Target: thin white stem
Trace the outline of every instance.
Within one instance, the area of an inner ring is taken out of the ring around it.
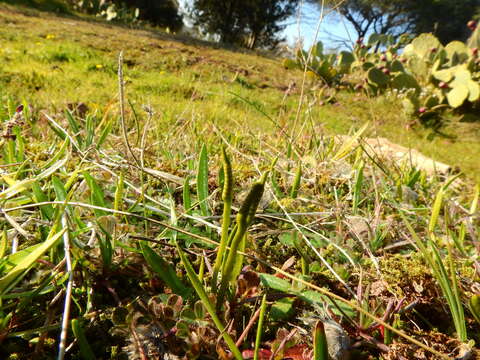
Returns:
[[[65,297],[64,309],[63,314],[61,331],[59,347],[59,351],[58,355],[57,360],[63,360],[65,355],[66,347],[67,333],[70,314],[70,310],[72,290],[73,278],[72,263],[70,253],[70,242],[69,235],[68,231],[65,231],[63,236],[64,244],[64,248],[66,264],[66,268],[69,275]],[[62,217],[62,227],[67,229],[68,225],[65,212]]]

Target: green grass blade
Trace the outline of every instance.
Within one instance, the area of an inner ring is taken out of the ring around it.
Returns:
[[[230,161],[224,148],[222,148],[222,156],[224,179],[222,195],[222,199],[224,203],[223,209],[221,239],[218,249],[213,270],[212,287],[216,288],[218,274],[223,263],[228,241],[230,224],[231,208],[233,197],[233,174]]]
[[[402,213],[400,214],[420,250],[422,255],[427,262],[431,269],[434,277],[438,283],[447,301],[459,339],[464,342],[467,338],[467,334],[465,324],[464,312],[457,286],[455,275],[449,276],[446,270],[440,253],[436,245],[432,239],[429,240],[429,244],[434,256],[431,255],[429,250],[415,232],[413,228]],[[454,265],[450,264],[451,271],[454,271]],[[439,198],[438,193],[436,198]]]
[[[32,185],[32,189],[35,201],[38,202],[45,202],[49,200],[41,188],[38,182],[36,180]],[[43,218],[48,220],[52,220],[54,215],[54,209],[52,205],[44,205],[40,206],[40,211],[42,215]]]
[[[99,150],[104,143],[111,131],[113,126],[113,121],[108,121],[104,127],[102,132],[100,136],[97,141],[96,147],[98,148]]]
[[[92,205],[98,206],[101,207],[107,207],[104,199],[105,199],[104,193],[93,177],[87,172],[83,172],[83,175],[90,189],[91,195],[91,201]],[[94,209],[94,211],[97,217],[103,216],[107,214],[103,211],[98,209]]]
[[[122,209],[123,198],[124,192],[124,173],[122,172],[119,177],[117,181],[115,193],[114,198],[114,210],[119,211],[123,210]]]
[[[198,165],[197,174],[197,194],[201,212],[201,216],[209,216],[210,214],[207,201],[208,197],[208,155],[207,148],[204,143],[201,149]]]
[[[95,129],[94,118],[92,115],[88,115],[86,119],[86,127],[85,125],[86,134],[84,142],[84,148],[86,149],[92,145],[95,133]]]
[[[230,249],[226,258],[226,260],[222,270],[222,276],[221,283],[218,294],[217,307],[220,306],[226,293],[228,287],[228,283],[235,280],[236,270],[240,261],[243,261],[243,257],[238,257],[239,246],[244,246],[246,232],[250,223],[252,222],[264,191],[265,183],[268,173],[267,171],[262,177],[260,181],[254,183],[242,205],[237,215],[237,227],[235,235],[230,245]]]
[[[432,209],[431,217],[430,218],[428,228],[429,234],[433,235],[434,230],[436,225],[437,224],[443,201],[444,192],[444,188],[442,188],[437,192]]]
[[[4,164],[6,165],[15,163],[16,162],[15,157],[15,152],[16,154],[15,147],[15,141],[11,139],[6,139],[7,147],[6,145],[5,154],[5,160]]]
[[[341,159],[348,155],[351,151],[352,149],[356,147],[356,144],[358,140],[368,127],[369,123],[367,122],[364,126],[355,133],[348,141],[344,142],[340,148],[337,152],[332,158],[333,162]]]
[[[25,254],[25,257],[13,268],[5,276],[0,279],[0,296],[5,294],[15,283],[19,281],[34,264],[41,256],[59,241],[67,229],[63,229],[57,233],[51,233],[45,241],[40,245],[36,247],[34,251]]]
[[[24,161],[25,159],[25,143],[22,134],[21,128],[19,127],[15,127],[13,131],[16,137],[15,140],[15,161],[20,163]]]
[[[80,131],[80,125],[74,117],[71,111],[67,110],[65,110],[64,112],[67,120],[71,129],[76,136],[78,136],[78,134]]]
[[[83,145],[84,140],[81,134],[81,126],[70,111],[66,110],[64,113],[69,125],[71,130],[73,131],[74,137],[75,137],[80,148],[84,148],[84,143]]]
[[[241,240],[238,246],[237,251],[237,256],[235,257],[232,272],[230,276],[231,280],[237,279],[240,274],[243,267],[244,259],[245,258],[243,254],[246,248],[247,238],[247,234],[245,234]]]
[[[258,322],[256,337],[254,352],[254,360],[258,360],[262,334],[263,328],[263,324],[265,316],[266,310],[266,294],[263,295],[260,307],[260,312]]]
[[[329,360],[327,340],[324,326],[322,321],[318,321],[315,326],[314,330],[313,339],[313,347],[314,353],[313,360]]]
[[[55,173],[55,172],[66,164],[69,158],[68,154],[63,159],[59,160],[54,163],[48,168],[43,171],[38,175],[37,175],[36,179],[39,180],[46,178]]]
[[[72,330],[74,335],[77,340],[80,351],[81,358],[84,360],[95,360],[96,357],[91,348],[89,344],[79,320],[74,318],[71,322]]]
[[[298,191],[300,187],[301,180],[302,174],[302,169],[301,164],[299,161],[297,168],[293,184],[292,183],[292,187],[290,191],[290,197],[292,198],[296,198],[298,194]]]
[[[469,303],[470,309],[470,311],[474,317],[478,324],[480,324],[480,295],[476,294],[474,294],[470,299]]]
[[[190,289],[186,287],[178,277],[174,268],[166,261],[147,245],[143,242],[141,242],[140,245],[143,255],[145,259],[148,264],[173,291],[174,293],[179,295],[185,298],[189,297],[191,293]]]
[[[188,215],[191,215],[191,211],[192,205],[190,187],[190,176],[187,176],[184,181],[182,194],[183,198],[183,202],[184,210]]]
[[[362,160],[356,172],[355,183],[353,191],[353,202],[352,211],[354,215],[357,214],[359,204],[360,204],[362,198],[361,195],[361,191],[363,184],[363,174],[364,164]]]
[[[41,169],[43,170],[47,169],[57,162],[64,154],[68,148],[69,143],[70,145],[70,140],[67,138],[62,144],[60,148],[55,154],[49,161],[42,165]]]
[[[0,261],[2,260],[6,253],[8,241],[8,237],[5,228],[4,228],[2,232],[2,235],[0,241]],[[0,269],[1,271],[1,267]]]
[[[55,176],[53,176],[52,179],[52,184],[54,189],[55,195],[56,193],[57,200],[61,201],[65,201],[67,199],[68,195],[66,190],[63,184],[59,178]]]
[[[1,192],[0,193],[0,200],[3,200],[8,199],[30,188],[30,186],[36,181],[33,178],[20,181],[14,181],[16,180],[9,181],[5,175],[3,178],[10,186],[7,189]]]
[[[284,194],[281,189],[278,183],[276,178],[277,176],[275,171],[273,169],[271,177],[271,184],[276,196],[281,199],[282,198],[284,197]]]

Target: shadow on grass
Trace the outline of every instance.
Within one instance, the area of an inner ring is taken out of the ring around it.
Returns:
[[[53,12],[59,14],[72,14],[68,7],[64,2],[57,0],[0,0],[0,3],[4,3],[17,6],[23,6],[32,8],[43,11]]]
[[[169,41],[175,41],[186,45],[207,47],[212,49],[221,50],[250,55],[255,55],[274,60],[275,56],[271,51],[261,49],[251,50],[234,45],[221,43],[212,42],[196,38],[187,33],[171,34],[167,33],[162,29],[156,28],[146,24],[139,26],[114,21],[108,22],[106,20],[83,14],[72,11],[66,3],[60,0],[0,0],[0,4],[6,4],[15,6],[15,10],[27,16],[36,16],[35,10],[54,13],[57,15],[69,17],[79,20],[93,23],[99,25],[113,26],[126,29],[142,30],[150,37],[158,40]]]

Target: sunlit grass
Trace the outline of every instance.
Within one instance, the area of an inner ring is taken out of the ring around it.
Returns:
[[[0,253],[0,354],[9,360],[21,352],[42,353],[51,359],[67,348],[70,356],[113,358],[128,356],[144,357],[160,349],[194,357],[202,353],[217,356],[228,351],[237,358],[307,353],[320,359],[328,357],[324,326],[334,323],[343,331],[337,335],[358,342],[357,349],[345,349],[355,359],[394,351],[407,355],[422,350],[437,358],[448,358],[473,345],[466,340],[479,341],[479,326],[463,304],[476,303],[479,218],[477,213],[479,192],[469,177],[460,176],[446,188],[444,178],[366,154],[356,141],[366,136],[383,135],[400,144],[411,142],[424,153],[477,173],[474,162],[461,155],[478,151],[468,136],[447,146],[438,146],[445,138],[426,139],[432,130],[405,130],[408,121],[397,109],[395,100],[366,98],[347,93],[337,93],[337,103],[320,106],[315,98],[319,91],[309,87],[297,119],[298,92],[291,83],[300,84],[300,74],[283,70],[275,59],[217,49],[196,43],[182,44],[160,34],[122,29],[71,19],[59,19],[43,14],[41,18],[25,17],[3,10],[0,19],[8,30],[0,35],[6,42],[0,53],[1,117],[6,122],[0,143],[0,177],[2,209]],[[334,133],[351,133],[351,140],[333,140]],[[123,72],[118,73],[117,58],[123,49]]]

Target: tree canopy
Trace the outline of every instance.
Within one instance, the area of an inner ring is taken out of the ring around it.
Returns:
[[[424,32],[432,32],[444,43],[454,40],[464,40],[468,35],[466,24],[480,9],[480,1],[475,0],[351,0],[345,0],[338,6],[338,11],[353,27],[360,38],[372,32],[397,35],[401,33],[410,32],[416,34]]]
[[[174,0],[114,0],[115,3],[124,5],[130,8],[139,8],[139,18],[142,20],[148,21],[149,23],[163,27],[167,27],[175,31],[179,29],[183,26],[183,22],[182,17],[179,13],[178,8],[178,2]]]
[[[278,33],[285,27],[280,23],[293,14],[300,0],[192,0],[192,15],[195,25],[199,26],[205,33],[216,35],[221,42],[245,46],[252,48],[259,47],[272,47],[282,40],[278,37]]]

